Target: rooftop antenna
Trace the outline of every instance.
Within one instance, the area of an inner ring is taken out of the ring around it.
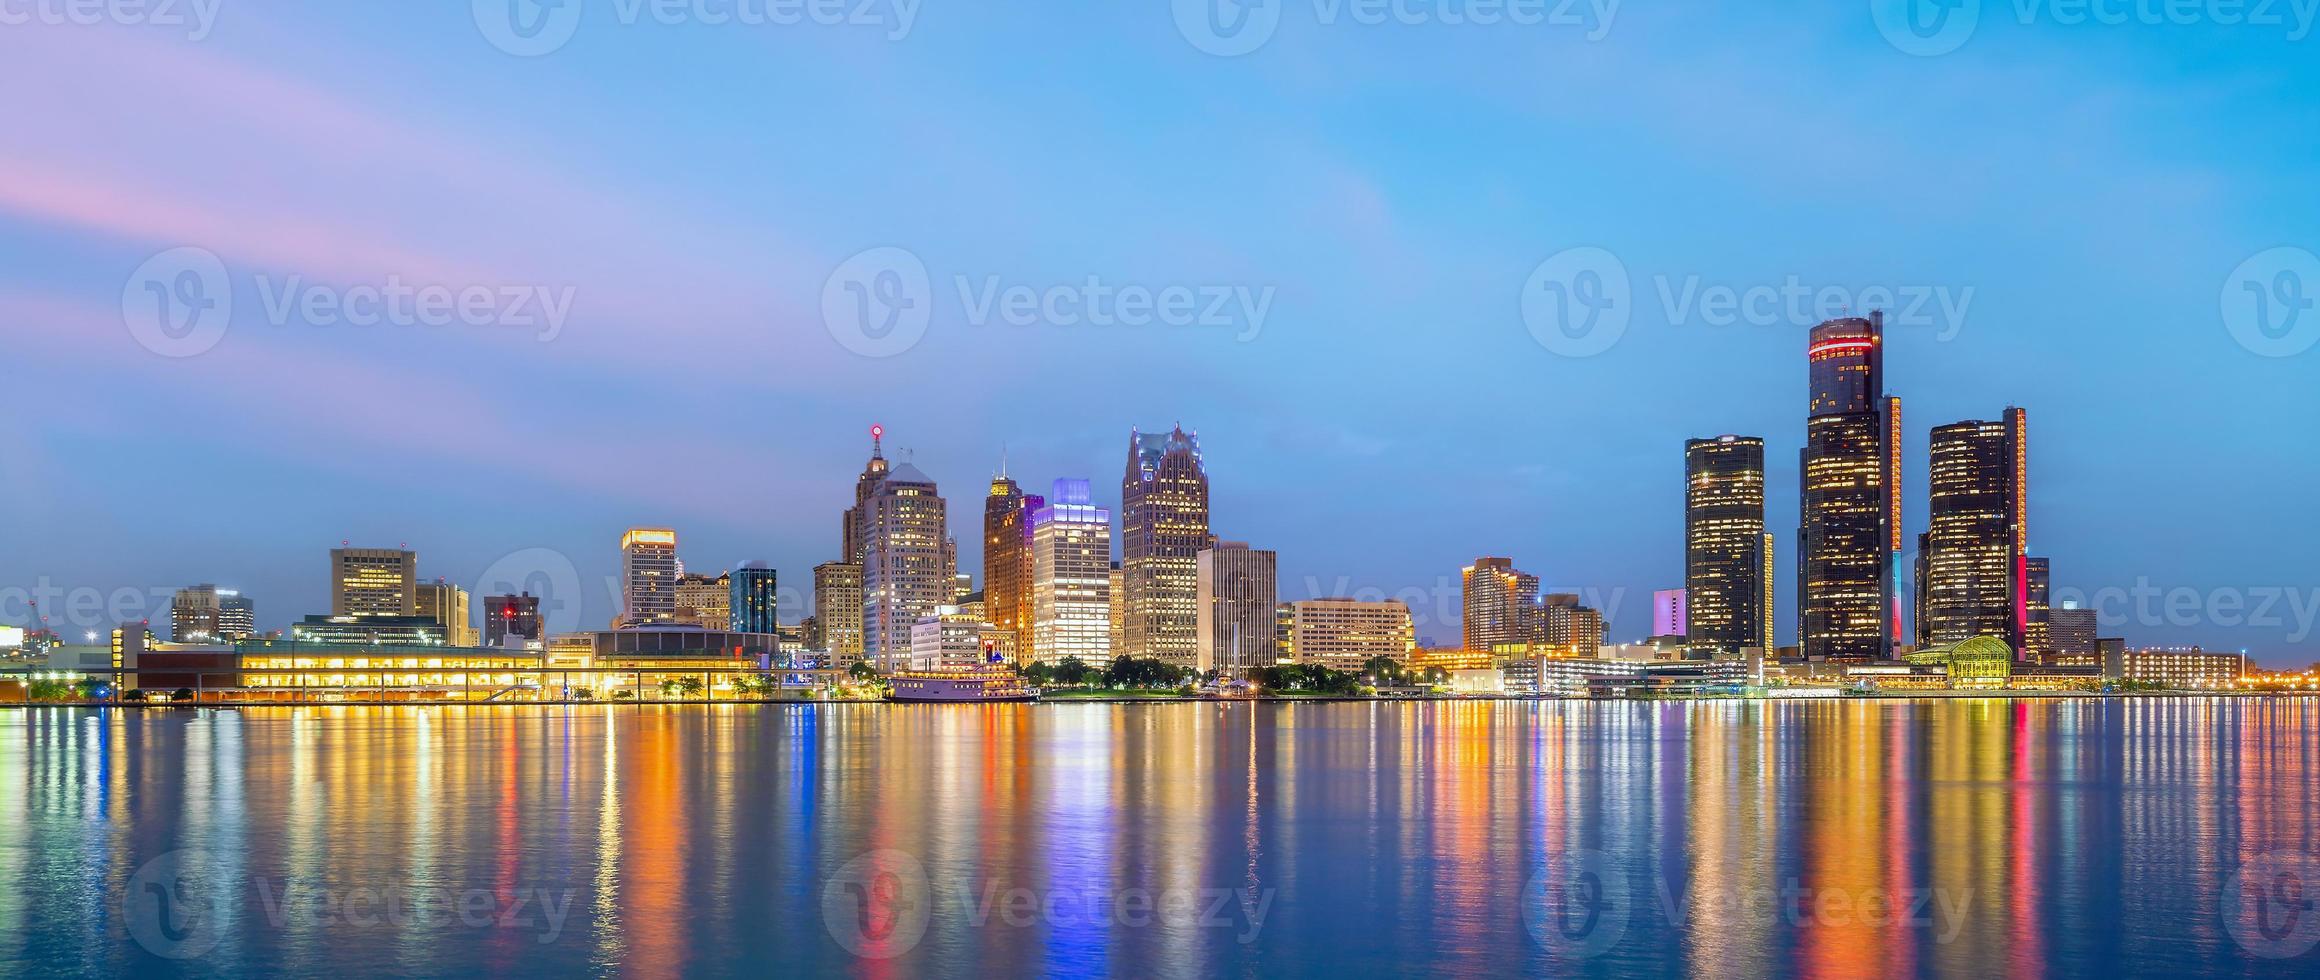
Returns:
[[[883,425],[874,423],[869,430],[873,440],[873,459],[882,459],[882,447]]]

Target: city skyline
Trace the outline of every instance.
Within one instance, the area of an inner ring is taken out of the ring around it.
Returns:
[[[1924,527],[1926,428],[2022,404],[2038,417],[2036,553],[2054,556],[2058,592],[2157,590],[2153,617],[2128,616],[2152,642],[2228,645],[2280,664],[2320,658],[2320,642],[2275,601],[2282,627],[2231,625],[2222,597],[2317,593],[2296,543],[2320,538],[2300,489],[2320,482],[2320,462],[2273,422],[2315,415],[2314,352],[2265,357],[2218,310],[2236,269],[2273,247],[2320,248],[2320,197],[2277,134],[2309,131],[2317,68],[2217,25],[2177,31],[2246,57],[2183,65],[2157,32],[2008,24],[1935,61],[1972,70],[1955,86],[1921,85],[1929,60],[1896,55],[1863,11],[1806,11],[1774,28],[1720,12],[1633,8],[1603,40],[1478,32],[1484,51],[1587,55],[1523,58],[1556,97],[1503,88],[1457,32],[1411,32],[1388,79],[1370,56],[1391,32],[1292,28],[1246,59],[1209,58],[1153,11],[997,12],[910,38],[901,64],[869,38],[593,28],[550,58],[501,58],[460,11],[440,22],[355,10],[234,11],[198,46],[125,31],[9,31],[0,76],[30,90],[63,72],[98,78],[27,109],[29,131],[74,133],[9,156],[0,309],[24,362],[23,403],[52,405],[1,460],[0,502],[14,518],[0,583],[26,592],[238,587],[278,626],[325,599],[307,571],[322,542],[414,543],[431,577],[465,581],[528,547],[562,552],[591,586],[586,622],[609,620],[598,541],[639,523],[679,527],[698,566],[767,562],[800,588],[824,561],[866,420],[884,421],[960,505],[1005,452],[1026,480],[1115,473],[1125,428],[1197,423],[1217,486],[1211,526],[1278,551],[1282,596],[1431,587],[1478,554],[1513,554],[1549,588],[1626,589],[1608,615],[1620,637],[1646,632],[1648,594],[1683,580],[1671,444],[1730,431],[1767,439],[1767,517],[1779,543],[1778,636],[1791,639],[1798,339],[1826,289],[1842,304],[1893,293],[1888,388],[1907,393],[1905,528]],[[290,280],[341,289],[388,278],[578,287],[560,333],[268,322]],[[1106,284],[1272,287],[1261,331],[970,322],[984,287],[1074,285],[1093,275]],[[123,288],[148,258],[188,245],[217,254],[234,282],[233,329],[198,357],[157,355],[122,325]],[[817,308],[823,287],[850,256],[891,244],[924,261],[938,309],[916,347],[877,358],[844,348]],[[1599,247],[1628,275],[1632,315],[1612,346],[1581,358],[1546,349],[1520,315],[1523,277],[1544,260]],[[958,69],[999,39],[1053,37],[1061,19],[1108,50],[994,75]],[[647,112],[622,58],[681,53],[699,74],[700,112]],[[767,159],[751,136],[805,111],[837,147]],[[1083,156],[1013,160],[1026,135],[1094,122]],[[1122,385],[1110,369],[1158,346],[1181,360],[1159,383]],[[932,174],[904,164],[933,132],[969,163]],[[1714,314],[1717,295],[1774,290],[1765,316]],[[1782,67],[1704,57],[1738,39],[1763,40]],[[612,110],[635,125],[618,140],[559,121]],[[2134,382],[2199,379],[2196,399],[2141,398]],[[188,151],[169,168],[126,166],[156,140]],[[235,94],[171,108],[149,98],[168,86]],[[353,381],[389,394],[387,405],[347,407],[335,396]],[[171,474],[166,509],[129,472]],[[724,424],[715,413],[746,404],[774,423]],[[1704,90],[1753,107],[1743,116],[1697,102]],[[2162,600],[2181,591],[2200,612],[2173,617]],[[162,419],[212,437],[161,439]],[[778,107],[740,93],[798,92]]]

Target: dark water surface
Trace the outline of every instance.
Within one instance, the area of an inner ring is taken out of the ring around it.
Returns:
[[[1478,974],[1939,975],[2182,973],[2319,975],[2320,700],[2184,700],[1581,703],[1577,702],[301,709],[0,712],[0,974],[177,975],[749,974],[1210,976]]]

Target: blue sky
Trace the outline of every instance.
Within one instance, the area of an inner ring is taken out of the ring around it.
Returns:
[[[1365,25],[1331,4],[1285,2],[1265,44],[1225,58],[1191,44],[1163,2],[1011,10],[926,0],[905,33],[885,24],[664,24],[589,0],[566,44],[533,58],[496,48],[469,5],[221,3],[206,29],[140,23],[0,25],[0,79],[16,97],[0,134],[0,318],[13,358],[0,618],[21,623],[28,594],[154,592],[202,580],[243,587],[270,626],[325,607],[324,552],[339,541],[416,547],[424,574],[472,584],[508,555],[548,548],[585,583],[577,619],[602,623],[621,528],[673,525],[692,568],[769,560],[793,588],[838,551],[837,523],[875,422],[946,490],[967,567],[979,570],[980,493],[1003,451],[1026,486],[1086,475],[1113,507],[1130,426],[1197,428],[1209,459],[1217,532],[1281,552],[1282,593],[1442,594],[1474,555],[1506,553],[1553,585],[1594,593],[1621,638],[1647,631],[1649,591],[1680,584],[1682,440],[1731,431],[1767,437],[1786,641],[1805,321],[1725,322],[1683,296],[1791,283],[1865,300],[1881,291],[1947,296],[1964,311],[1892,333],[1888,383],[1907,400],[1910,530],[1922,527],[1925,429],[2023,404],[2033,424],[2033,541],[2066,593],[2108,598],[2104,629],[2140,641],[2246,648],[2275,664],[2317,660],[2320,350],[2262,357],[2230,331],[2222,299],[2244,263],[2279,246],[2320,250],[2320,43],[2287,25],[2071,24],[2052,8],[1986,3],[1963,46],[1932,57],[1898,51],[1863,1],[1766,14],[1632,0],[1589,24],[1450,24],[1429,4],[1408,24]],[[1581,246],[1611,255],[1632,284],[1624,333],[1591,357],[1550,351],[1523,319],[1525,279],[1548,258]],[[903,249],[927,270],[925,334],[891,357],[850,351],[823,310],[834,269],[873,248]],[[976,296],[1077,286],[1263,297],[1261,323],[1101,325],[1080,314],[1021,326],[978,311]],[[193,356],[164,356],[129,326],[149,258],[188,245],[218,259],[232,300],[224,331]],[[391,281],[568,300],[552,332],[501,305],[479,323],[358,325],[280,305],[307,292],[344,300]],[[1423,599],[1421,633],[1454,639],[1454,603]]]

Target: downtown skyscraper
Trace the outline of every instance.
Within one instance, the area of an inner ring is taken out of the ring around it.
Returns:
[[[1465,649],[1487,652],[1500,645],[1538,641],[1543,634],[1538,604],[1540,583],[1538,577],[1514,568],[1510,557],[1481,557],[1462,569],[1462,644]]]
[[[1110,641],[1110,593],[1111,513],[1093,504],[1088,479],[1056,479],[1046,502],[1033,513],[1028,545],[1032,561],[1029,586],[1032,597],[1031,641],[1024,662],[1056,663],[1070,657],[1098,667],[1108,663],[1114,655]]]
[[[1805,446],[1800,450],[1800,511],[1797,594],[1800,653],[1809,660],[1867,662],[1890,657],[1900,610],[1894,603],[1893,558],[1900,549],[1900,399],[1887,397],[1883,388],[1883,313],[1874,311],[1867,317],[1846,317],[1823,322],[1812,329],[1808,339],[1809,399]]]
[[[632,528],[624,533],[620,542],[622,561],[621,581],[623,605],[619,626],[633,626],[671,622],[676,618],[676,587],[681,568],[677,552],[677,537],[674,530],[665,528]]]
[[[1026,498],[1018,484],[1006,475],[1003,463],[1002,472],[992,480],[986,495],[983,524],[983,600],[986,621],[1009,636],[1014,651],[1028,651],[1028,637],[1023,633],[1028,562]]]
[[[934,481],[907,461],[889,468],[860,506],[863,555],[861,567],[864,654],[883,670],[906,662],[912,651],[912,628],[919,618],[950,602],[951,582],[946,562],[947,510]]]
[[[1121,516],[1123,647],[1114,654],[1159,659],[1175,666],[1193,667],[1197,659],[1197,555],[1210,545],[1209,486],[1196,436],[1177,427],[1167,434],[1146,434],[1132,430],[1122,487]]]
[[[1243,542],[1220,541],[1197,557],[1198,594],[1198,671],[1216,671],[1223,676],[1239,678],[1252,668],[1271,666],[1275,659],[1277,588],[1277,555],[1274,551],[1253,549]]]
[[[1711,439],[1693,439],[1686,442],[1686,484],[1684,624],[1687,656],[1703,659],[1737,656],[1747,646],[1771,651],[1773,617],[1766,551],[1764,442],[1761,438],[1726,435]]]
[[[1928,529],[1920,539],[1920,645],[1948,644],[1986,635],[2004,639],[2020,659],[2030,657],[2031,587],[2027,535],[2027,414],[2020,408],[2008,408],[2001,422],[1972,420],[1937,427],[1931,430],[1929,480],[1930,513]]]

